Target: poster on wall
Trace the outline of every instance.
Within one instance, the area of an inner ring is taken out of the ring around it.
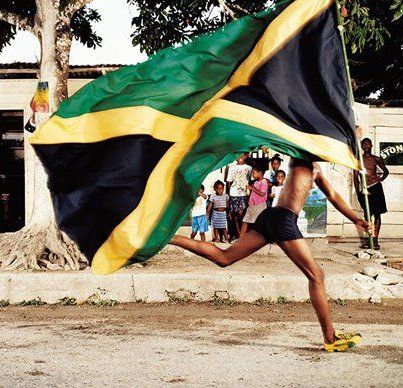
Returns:
[[[380,156],[383,158],[386,165],[395,166],[403,166],[403,142],[380,142]]]
[[[316,187],[311,189],[305,204],[299,215],[298,222],[298,226],[300,230],[304,236],[309,237],[309,235],[326,235],[327,217],[327,200],[325,195]]]
[[[46,113],[50,112],[49,91],[49,86],[48,82],[38,82],[37,88],[35,93],[32,99],[30,104],[31,108],[34,113]]]

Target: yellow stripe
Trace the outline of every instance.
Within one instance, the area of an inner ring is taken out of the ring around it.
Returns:
[[[210,100],[193,116],[186,131],[188,138],[184,143],[178,143],[172,146],[159,162],[148,179],[143,197],[136,209],[121,223],[114,230],[95,255],[92,264],[92,271],[97,274],[107,274],[115,271],[125,265],[135,252],[143,246],[153,232],[154,226],[159,220],[172,197],[175,179],[175,174],[183,159],[200,137],[202,127],[213,114],[220,114],[214,111],[218,105],[212,103],[232,89],[247,84],[255,71],[282,47],[310,21],[330,6],[333,0],[297,0],[289,6],[270,24],[250,55],[241,65],[225,87]]]
[[[358,169],[359,165],[358,161],[355,157],[348,145],[340,141],[323,135],[311,134],[297,130],[289,126],[279,119],[265,112],[255,108],[229,101],[220,99],[213,102],[204,113],[204,114],[198,117],[198,125],[203,126],[213,118],[220,118],[244,124],[261,129],[271,134],[279,136],[292,143],[325,160],[351,168]]]
[[[73,143],[92,143],[127,135],[149,135],[157,139],[172,142],[184,142],[186,137],[185,132],[189,120],[159,111],[150,107],[144,106],[135,106],[88,113],[80,116],[69,118],[63,118],[55,115],[42,126],[36,130],[30,138],[30,144],[50,144]]]
[[[241,86],[248,85],[253,75],[268,59],[272,57],[278,52],[295,36],[311,21],[318,17],[322,13],[335,1],[333,0],[297,0],[286,8],[281,14],[272,21],[250,55],[238,68],[229,80],[226,86],[215,95],[212,100],[220,98],[227,94],[232,90]]]
[[[182,160],[190,150],[196,140],[195,136],[192,141],[174,144],[166,153],[154,169],[149,178],[142,198],[139,204],[133,212],[115,228],[106,241],[99,249],[93,259],[91,269],[96,274],[106,274],[114,272],[126,264],[129,259],[133,256],[137,249],[143,247],[165,210],[171,200],[173,195],[175,178],[176,171]]]

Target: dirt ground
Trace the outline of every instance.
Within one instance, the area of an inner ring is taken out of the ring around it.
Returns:
[[[0,308],[0,387],[114,387],[207,386],[226,387],[243,386],[294,387],[386,387],[403,386],[403,301],[389,300],[382,305],[373,305],[365,302],[332,302],[332,313],[339,329],[360,331],[363,336],[363,344],[346,354],[327,354],[321,348],[321,333],[310,303],[298,303],[250,305],[202,304],[123,304],[110,307],[90,306],[9,306]]]
[[[150,329],[185,329],[189,327],[190,323],[196,320],[230,319],[239,320],[249,319],[256,322],[316,322],[316,316],[310,303],[285,303],[237,304],[230,305],[223,300],[216,303],[174,303],[152,304],[141,303],[118,304],[112,307],[105,306],[101,307],[85,305],[73,306],[48,305],[42,306],[8,306],[0,309],[0,313],[3,322],[37,322],[50,323],[65,322],[65,320],[78,321],[102,321],[127,326],[140,324],[145,325]],[[390,299],[381,304],[373,304],[362,301],[342,301],[330,302],[334,321],[343,323],[390,324],[403,325],[403,301],[398,299]]]

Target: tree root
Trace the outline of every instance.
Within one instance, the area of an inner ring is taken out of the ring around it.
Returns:
[[[26,270],[30,269],[39,270],[78,270],[86,268],[89,264],[87,259],[79,250],[77,246],[67,235],[60,231],[55,223],[45,225],[29,225],[14,233],[6,233],[0,236],[0,270]]]

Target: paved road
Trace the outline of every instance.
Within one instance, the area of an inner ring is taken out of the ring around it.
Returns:
[[[403,385],[403,329],[401,316],[402,302],[393,302],[390,307],[351,303],[347,306],[333,306],[335,320],[349,322],[337,324],[339,328],[360,330],[364,337],[363,344],[347,354],[327,354],[320,349],[320,333],[309,304],[254,306],[170,305],[131,305],[112,307],[71,306],[65,307],[8,307],[0,309],[0,387],[150,387],[169,386],[192,387],[197,386],[238,387],[397,387]]]

